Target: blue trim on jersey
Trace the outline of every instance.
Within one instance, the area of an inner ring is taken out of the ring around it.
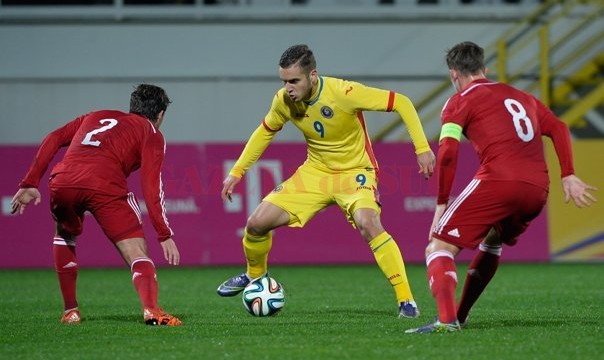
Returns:
[[[309,105],[313,105],[317,102],[320,97],[323,87],[323,77],[321,76],[319,76],[319,89],[317,94],[315,98],[305,103]]]

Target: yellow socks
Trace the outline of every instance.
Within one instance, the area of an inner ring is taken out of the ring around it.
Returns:
[[[261,276],[267,272],[267,258],[272,245],[272,232],[269,232],[265,235],[258,236],[249,234],[246,229],[242,242],[247,262],[247,275],[253,279]]]
[[[383,232],[369,242],[369,244],[373,252],[378,265],[393,287],[398,303],[406,301],[414,301],[413,296],[408,281],[402,256],[397,244],[391,236],[387,232]]]

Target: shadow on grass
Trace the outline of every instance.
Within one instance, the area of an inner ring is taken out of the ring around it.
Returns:
[[[142,314],[99,314],[101,315],[83,316],[82,321],[85,322],[109,322],[132,323],[132,322],[139,323],[143,323],[143,318]],[[183,321],[191,318],[190,314],[182,315],[184,314],[172,314]]]

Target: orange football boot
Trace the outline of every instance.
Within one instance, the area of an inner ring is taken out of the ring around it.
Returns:
[[[155,326],[159,325],[172,326],[178,326],[182,325],[182,321],[176,317],[173,316],[167,313],[160,308],[155,310],[146,308],[144,310],[144,318],[145,324]]]

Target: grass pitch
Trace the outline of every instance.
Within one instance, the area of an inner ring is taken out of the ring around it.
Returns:
[[[603,264],[504,264],[473,310],[468,328],[453,334],[403,334],[405,329],[423,325],[433,319],[436,307],[428,288],[424,266],[414,265],[406,267],[422,314],[419,319],[398,320],[394,294],[375,265],[298,267],[271,267],[271,275],[282,282],[286,290],[286,305],[277,316],[257,319],[244,310],[240,296],[222,299],[214,293],[217,285],[228,277],[240,272],[243,268],[158,268],[160,284],[160,303],[165,310],[178,316],[184,321],[184,326],[174,328],[144,326],[140,306],[127,269],[81,269],[78,281],[78,295],[84,323],[73,326],[59,324],[62,302],[55,273],[51,270],[0,271],[0,304],[1,308],[0,349],[3,358],[20,359],[369,359],[577,359],[601,358],[604,348],[602,317],[604,299]],[[461,264],[458,268],[461,289],[466,267]]]

